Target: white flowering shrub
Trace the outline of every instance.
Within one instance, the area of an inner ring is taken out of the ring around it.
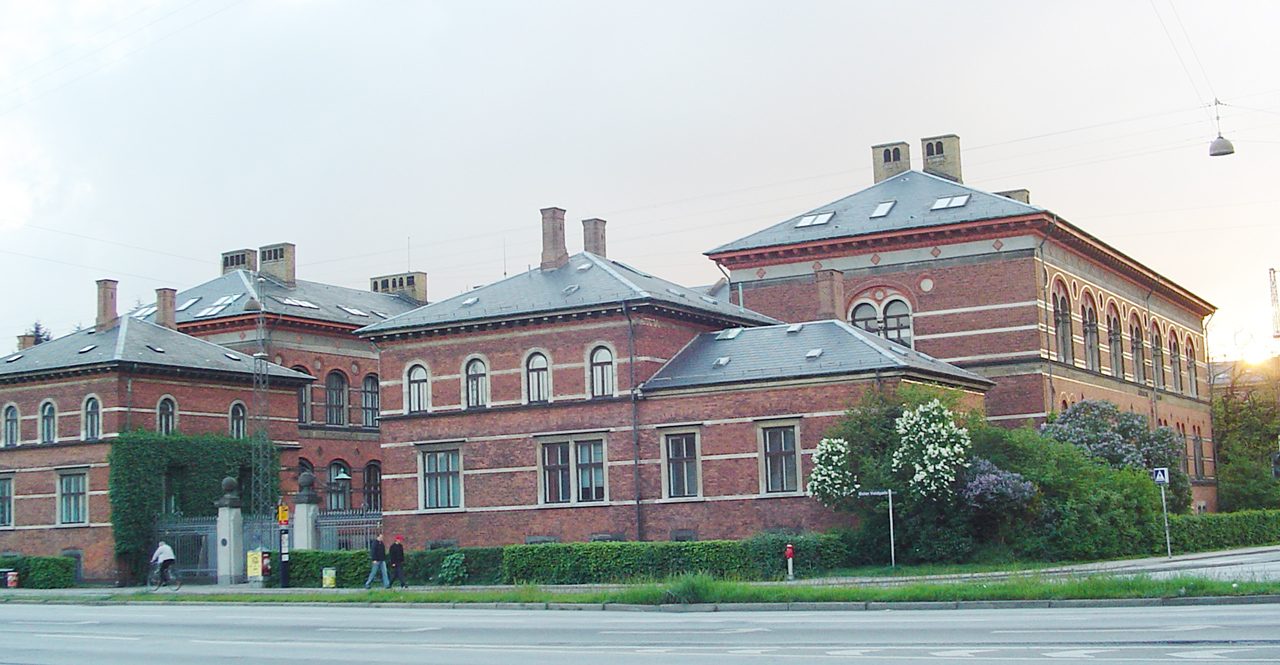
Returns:
[[[807,481],[807,494],[828,507],[834,508],[855,495],[860,486],[857,476],[852,470],[849,460],[850,454],[850,444],[843,438],[824,438],[818,444],[813,457],[813,470]]]
[[[967,467],[970,442],[968,430],[955,424],[952,413],[939,400],[935,399],[927,403],[904,411],[895,422],[895,429],[901,439],[900,446],[893,452],[891,463],[893,471],[908,473],[908,489],[915,496],[933,499],[945,499],[951,497],[959,471]]]

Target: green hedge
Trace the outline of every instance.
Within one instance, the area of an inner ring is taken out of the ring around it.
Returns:
[[[291,587],[309,587],[318,588],[322,586],[322,569],[331,567],[336,569],[336,586],[342,588],[362,587],[370,569],[370,559],[368,550],[341,551],[291,550],[289,565],[289,583]],[[279,552],[271,552],[272,574],[264,583],[268,586],[277,586],[279,581]]]
[[[1280,510],[1270,510],[1194,515],[1169,515],[1170,538],[1173,550],[1180,552],[1196,552],[1275,544],[1280,542]]]
[[[19,587],[41,589],[64,588],[75,586],[76,560],[68,557],[55,557],[23,556],[21,557],[8,557],[0,559],[0,569],[14,569],[19,573]],[[0,585],[6,584],[6,580],[0,579]]]
[[[460,553],[464,554],[466,575],[464,584],[482,585],[499,584],[504,581],[503,566],[503,547],[486,547],[482,548],[445,548],[406,552],[405,576],[409,584],[415,585],[434,584],[438,583],[437,577],[444,559],[451,554]]]

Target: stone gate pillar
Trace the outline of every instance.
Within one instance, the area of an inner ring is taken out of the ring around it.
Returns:
[[[238,482],[233,478],[228,477],[221,482],[225,494],[215,505],[219,508],[217,523],[217,571],[219,584],[238,584],[244,581],[246,564],[243,535],[242,503],[238,493]]]
[[[314,490],[315,476],[310,472],[304,472],[298,477],[299,490],[294,499],[293,542],[293,549],[306,550],[315,549],[316,543],[315,525],[319,506],[319,497]]]

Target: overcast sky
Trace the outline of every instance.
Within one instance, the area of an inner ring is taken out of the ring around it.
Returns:
[[[569,250],[581,250],[581,218],[607,219],[609,256],[686,285],[711,284],[720,274],[702,252],[871,185],[871,144],[907,140],[920,167],[919,138],[947,133],[960,135],[965,183],[988,192],[1027,187],[1035,204],[1048,208],[1220,307],[1210,324],[1210,351],[1219,356],[1259,355],[1273,349],[1267,268],[1280,265],[1280,71],[1280,3],[1161,0],[810,2],[449,2],[232,0],[0,1],[0,351],[38,319],[59,336],[94,321],[94,279],[118,279],[122,309],[153,300],[157,286],[185,289],[217,276],[222,251],[286,241],[298,244],[298,278],[365,289],[368,277],[411,269],[427,272],[433,301],[539,263],[539,208],[566,208]],[[1215,96],[1221,100],[1221,129],[1238,151],[1231,157],[1209,158]]]

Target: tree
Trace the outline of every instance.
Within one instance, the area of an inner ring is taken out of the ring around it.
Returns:
[[[1128,468],[1148,472],[1152,469],[1161,467],[1170,469],[1170,509],[1176,512],[1187,512],[1191,503],[1190,482],[1180,463],[1183,458],[1183,443],[1177,433],[1166,427],[1150,428],[1146,417],[1132,412],[1123,412],[1113,403],[1103,400],[1086,400],[1074,404],[1053,422],[1043,426],[1041,430],[1044,435],[1061,442],[1076,445],[1115,469]]]
[[[34,344],[38,345],[51,340],[52,338],[52,333],[37,320],[26,334],[32,335],[34,338]]]
[[[968,453],[970,445],[968,430],[956,425],[952,412],[936,399],[927,403],[904,411],[895,421],[895,429],[901,440],[891,457],[891,467],[894,472],[905,475],[909,491],[917,497],[945,501],[951,499],[959,473],[968,466]]]

